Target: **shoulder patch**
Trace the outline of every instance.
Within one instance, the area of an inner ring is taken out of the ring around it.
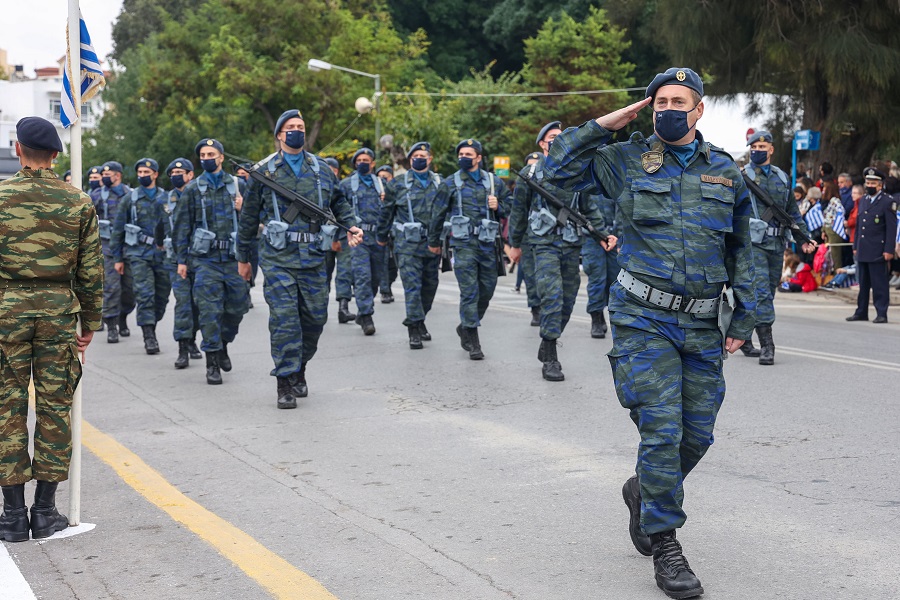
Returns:
[[[733,161],[734,160],[732,156],[726,151],[723,149],[708,142],[707,141],[707,145],[711,151],[714,151],[718,153],[722,154],[726,156],[731,160]]]
[[[720,177],[703,174],[700,175],[701,182],[724,185],[727,187],[732,188],[734,184],[733,180],[725,177]]]

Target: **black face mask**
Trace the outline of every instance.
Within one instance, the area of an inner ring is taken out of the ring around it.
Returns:
[[[209,173],[214,173],[219,167],[217,163],[217,159],[212,158],[210,159],[201,159],[201,166],[203,170]]]
[[[150,176],[139,176],[138,179],[141,186],[146,188],[151,186],[153,182],[152,177]]]
[[[184,175],[178,174],[179,175],[174,175],[170,177],[171,183],[175,188],[180,189],[185,185]]]
[[[90,189],[93,190],[99,189],[101,185],[101,181],[97,180],[90,180],[89,183]]]
[[[111,177],[106,176],[102,176],[102,184],[106,187],[112,187],[113,183]]]
[[[411,166],[413,170],[418,171],[424,171],[428,167],[427,158],[413,158],[411,162]]]
[[[875,187],[866,186],[865,189],[866,193],[870,196],[874,196],[878,193],[878,189]]]

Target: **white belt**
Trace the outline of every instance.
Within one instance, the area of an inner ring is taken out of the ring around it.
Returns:
[[[662,291],[640,281],[622,268],[617,276],[617,280],[629,294],[649,303],[664,309],[682,312],[697,315],[713,315],[717,313],[718,309],[719,298],[699,299],[674,294]]]

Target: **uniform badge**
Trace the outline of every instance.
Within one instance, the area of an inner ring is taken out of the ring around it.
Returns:
[[[681,82],[685,81],[686,77],[686,73],[682,70],[678,70],[676,74],[676,79]]]
[[[182,163],[181,162],[177,162],[176,164],[176,168],[180,168],[182,167]]]
[[[649,174],[657,172],[661,167],[663,163],[663,156],[662,152],[651,150],[641,155],[642,168]]]
[[[151,163],[150,161],[146,161],[145,164],[146,167],[151,167]]]
[[[880,222],[880,217],[876,215],[874,218],[874,222],[875,224],[879,224]]]
[[[214,141],[212,139],[208,139],[210,140],[207,140],[207,145],[210,146],[214,145]]]

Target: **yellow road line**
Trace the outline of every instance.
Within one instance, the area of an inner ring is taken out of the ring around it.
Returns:
[[[247,574],[277,599],[338,600],[326,588],[307,574],[301,571],[239,529],[185,496],[139,457],[108,435],[83,421],[83,443],[90,451],[116,471],[123,480],[145,498],[205,541]]]

